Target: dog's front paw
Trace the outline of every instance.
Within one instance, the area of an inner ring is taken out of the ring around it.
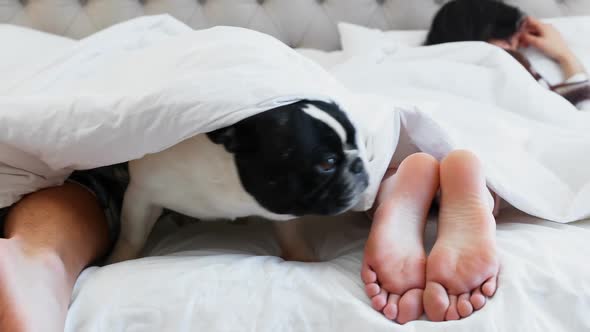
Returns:
[[[137,246],[132,245],[130,242],[122,239],[120,239],[116,244],[114,248],[107,261],[107,264],[112,264],[124,261],[133,259],[138,258],[141,248],[137,248]]]

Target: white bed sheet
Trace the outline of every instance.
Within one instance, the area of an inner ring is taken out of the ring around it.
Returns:
[[[359,276],[363,245],[369,228],[367,220],[361,215],[350,215],[340,219],[306,220],[307,234],[314,248],[325,262],[310,264],[285,262],[275,256],[278,248],[268,224],[238,225],[203,223],[179,227],[171,218],[162,220],[154,232],[144,254],[155,256],[113,266],[87,269],[77,283],[69,313],[66,331],[347,331],[544,331],[590,331],[587,311],[590,306],[590,265],[585,263],[590,252],[590,220],[566,224],[558,224],[531,217],[512,209],[503,210],[498,222],[498,244],[502,266],[497,293],[483,310],[464,320],[454,322],[432,323],[424,319],[401,326],[389,321],[371,309]],[[329,69],[345,59],[341,52],[323,52],[302,50],[302,53]],[[432,217],[428,224],[426,241],[429,248],[434,241],[435,225]]]
[[[268,225],[230,225],[206,223],[178,227],[170,220],[162,220],[148,250],[147,255],[167,255],[163,257],[151,257],[106,267],[87,269],[78,282],[69,312],[66,331],[278,331],[466,331],[589,331],[590,327],[587,312],[590,307],[590,267],[587,263],[590,233],[590,221],[562,224],[542,221],[513,210],[504,211],[498,223],[498,244],[502,268],[499,280],[499,290],[483,310],[464,320],[452,322],[433,323],[424,319],[401,326],[387,320],[371,308],[359,276],[363,246],[369,227],[368,222],[361,215],[350,215],[345,218],[326,220],[306,220],[308,238],[325,263],[310,263],[285,262],[275,256],[278,249]],[[434,239],[435,223],[429,220],[426,244],[431,245]]]

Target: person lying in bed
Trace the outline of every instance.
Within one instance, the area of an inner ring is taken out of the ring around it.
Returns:
[[[30,194],[9,208],[0,208],[0,226],[4,233],[0,241],[0,331],[23,332],[62,332],[75,281],[84,268],[104,256],[112,244],[118,228],[117,223],[124,190],[124,181],[117,181],[116,166],[93,170],[73,173],[66,183],[60,186],[48,188]],[[18,171],[0,161],[0,184],[5,185]]]
[[[564,97],[579,109],[590,110],[590,83],[589,78],[583,66],[574,54],[556,28],[524,14],[517,8],[495,0],[456,0],[446,3],[434,17],[425,45],[432,45],[450,42],[469,41],[484,41],[503,48],[525,67],[539,83]],[[519,48],[531,46],[536,48],[560,65],[566,79],[562,84],[552,85],[543,78],[531,65],[527,58],[519,52]]]

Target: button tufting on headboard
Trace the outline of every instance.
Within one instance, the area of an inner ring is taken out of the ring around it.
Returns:
[[[336,24],[341,21],[383,29],[426,29],[437,9],[448,0],[233,0],[20,0],[0,0],[0,23],[11,23],[26,26],[74,38],[81,38],[114,24],[142,15],[151,15],[167,13],[194,28],[201,29],[216,25],[232,25],[250,28],[268,33],[293,46],[317,48],[332,50],[340,47]],[[590,0],[504,0],[508,3],[520,6],[526,12],[537,17],[547,17],[569,15],[590,15]]]

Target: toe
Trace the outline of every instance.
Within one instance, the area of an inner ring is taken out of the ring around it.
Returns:
[[[381,289],[378,284],[374,283],[370,283],[365,285],[365,291],[368,297],[371,298],[375,296],[380,293]]]
[[[449,295],[449,306],[446,313],[445,318],[446,322],[447,321],[457,320],[461,318],[457,310],[457,296],[453,295]]]
[[[486,299],[479,288],[475,290],[474,290],[470,298],[470,301],[472,305],[475,310],[480,310],[485,305],[486,301]]]
[[[363,263],[362,269],[361,272],[361,278],[365,284],[376,283],[377,281],[377,275],[371,268],[368,264]]]
[[[399,295],[395,294],[389,294],[389,295],[386,306],[384,307],[383,312],[384,316],[389,319],[392,320],[396,319],[398,315],[398,304],[400,297]]]
[[[385,306],[387,303],[387,298],[388,294],[382,289],[380,290],[382,291],[371,299],[372,305],[373,308],[378,311],[382,311]]]
[[[470,301],[470,294],[468,293],[463,293],[465,294],[461,294],[457,300],[457,310],[460,316],[463,318],[470,316],[473,312],[473,307]]]
[[[449,298],[445,289],[441,284],[430,281],[427,282],[423,297],[424,305],[424,309],[427,316],[431,321],[443,321],[446,313],[449,306]]]
[[[498,277],[494,276],[490,278],[482,285],[481,289],[483,294],[488,297],[492,297],[494,294],[496,290],[497,286],[497,278]]]
[[[423,311],[423,298],[424,290],[420,289],[412,289],[403,294],[403,295],[399,301],[398,308],[397,323],[404,324],[410,321],[416,320],[422,315]]]

